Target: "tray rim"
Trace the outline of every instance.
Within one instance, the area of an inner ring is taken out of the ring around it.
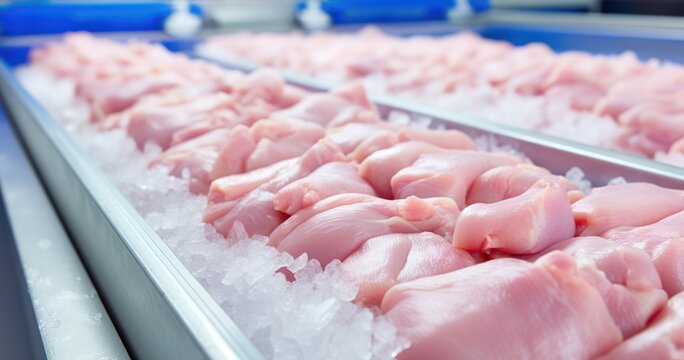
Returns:
[[[107,270],[87,260],[93,255],[83,248],[85,239],[79,239],[73,228],[83,226],[67,220],[63,213],[65,208],[52,194],[60,188],[50,178],[43,166],[46,161],[40,159],[38,144],[33,142],[40,134],[49,140],[48,146],[52,147],[55,155],[65,162],[69,168],[65,171],[70,171],[78,178],[79,186],[97,206],[95,210],[111,225],[114,233],[110,234],[119,240],[132,259],[138,264],[154,287],[137,295],[155,294],[160,297],[154,301],[146,299],[152,303],[162,300],[180,325],[174,331],[177,337],[168,341],[181,339],[195,343],[194,358],[249,359],[264,359],[252,343],[173,253],[130,203],[81,149],[62,126],[20,83],[11,69],[3,61],[0,67],[0,92],[10,117],[39,172],[42,180],[48,187],[50,195],[71,235],[74,242],[110,312],[114,316],[125,308],[127,304],[113,304],[98,274]],[[147,327],[153,332],[156,321],[145,322],[142,318],[137,324],[116,323],[118,331],[123,331],[127,347],[136,339],[126,338],[125,333],[133,326]],[[146,355],[157,354],[152,347],[162,347],[157,344],[137,344],[138,351],[150,352]],[[172,354],[167,354],[169,359],[177,357]],[[169,322],[171,319],[156,319]]]
[[[73,141],[64,128],[21,85],[10,68],[4,62],[0,68],[0,89],[8,111],[30,152],[34,162],[40,164],[37,146],[30,138],[40,135],[46,137],[58,156],[66,163],[79,180],[80,186],[98,206],[97,210],[114,229],[116,237],[141,267],[148,279],[153,282],[155,292],[159,294],[182,325],[178,335],[197,344],[196,354],[198,358],[251,358],[258,359],[263,358],[259,352],[164,243],[119,191]],[[684,189],[684,169],[632,155],[574,142],[502,124],[469,118],[407,102],[384,94],[370,93],[369,98],[385,114],[390,110],[398,110],[426,116],[468,129],[558,152],[642,174],[664,179]],[[318,91],[329,90],[333,85],[286,71],[279,71],[290,84]],[[229,69],[244,71],[252,71],[263,67],[251,63],[218,59],[190,52],[189,56],[214,62]],[[41,176],[51,190],[59,188],[45,179],[49,176],[39,165]],[[165,265],[161,268],[150,266],[150,262],[160,262]],[[31,123],[40,130],[39,134],[33,133],[29,127]],[[31,122],[16,121],[15,117],[23,116]],[[172,294],[167,286],[171,286],[182,293]],[[131,239],[132,235],[140,236],[143,240]],[[188,317],[188,311],[200,318]],[[75,239],[80,251],[79,242],[83,240]],[[66,223],[68,227],[78,226]]]
[[[676,183],[678,187],[684,189],[684,168],[656,161],[652,159],[628,153],[586,144],[534,131],[495,122],[463,116],[453,112],[435,109],[416,103],[407,101],[385,93],[367,92],[369,100],[377,106],[383,116],[393,110],[402,111],[420,116],[425,116],[439,122],[452,124],[459,127],[467,132],[472,131],[494,135],[499,138],[515,140],[512,146],[516,147],[523,143],[530,144],[590,160],[625,169],[629,173],[640,173],[662,178],[669,182]],[[239,59],[229,59],[202,52],[201,47],[187,54],[194,58],[210,61],[228,69],[249,72],[268,67]],[[288,70],[274,69],[284,77],[288,84],[297,86],[314,91],[327,91],[339,85],[323,81]],[[605,185],[602,181],[595,179],[591,179],[595,185]],[[624,176],[628,180],[635,177],[628,175],[617,175]]]

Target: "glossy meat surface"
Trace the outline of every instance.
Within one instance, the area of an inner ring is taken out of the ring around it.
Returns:
[[[412,340],[412,346],[399,355],[399,359],[452,359],[456,354],[463,359],[545,358],[566,359],[590,359],[611,349],[623,340],[619,329],[615,326],[599,293],[577,275],[574,261],[569,256],[556,252],[539,259],[535,264],[515,259],[502,259],[494,260],[442,275],[428,277],[397,285],[386,293],[381,306],[383,312],[399,325],[400,333]]]
[[[640,226],[649,225],[677,212],[684,210],[684,192],[660,187],[649,183],[631,183],[625,184],[594,188],[588,196],[574,203],[572,207],[577,225],[577,236],[584,236],[600,235],[611,229],[623,226]]]
[[[273,232],[269,240],[269,244],[296,257],[306,252],[310,259],[316,259],[324,266],[334,259],[344,260],[369,239],[384,235],[396,233],[411,233],[432,232],[446,239],[452,235],[454,219],[460,214],[458,208],[452,200],[445,198],[419,199],[414,197],[400,200],[386,200],[363,194],[344,194],[328,198],[293,215]]]
[[[624,337],[627,338],[643,330],[647,323],[658,311],[667,299],[667,295],[663,289],[656,269],[647,253],[641,250],[622,245],[600,237],[579,237],[563,241],[548,248],[532,258],[538,258],[552,251],[560,250],[572,256],[577,262],[580,276],[599,291],[614,321],[622,331]]]
[[[397,172],[391,179],[392,192],[396,198],[404,198],[409,196],[428,197],[448,197],[454,199],[461,208],[465,207],[466,198],[473,182],[486,171],[499,166],[518,164],[524,162],[520,158],[502,153],[490,153],[471,151],[450,151],[436,154],[426,154],[420,157],[411,165]]]
[[[468,252],[452,247],[442,236],[429,232],[415,234],[393,233],[372,238],[365,242],[342,263],[342,269],[346,277],[359,286],[359,293],[356,298],[367,305],[379,305],[386,291],[394,285],[419,278],[451,272],[475,264],[475,262]]]
[[[310,206],[322,200],[335,195],[349,193],[353,193],[375,195],[373,188],[363,179],[358,175],[357,170],[354,165],[344,162],[331,162],[320,167],[306,177],[295,181],[282,188],[276,195],[274,199],[274,208],[287,214],[292,215],[302,209]]]
[[[650,323],[647,329],[624,342],[605,355],[598,358],[601,360],[634,360],[641,359],[664,360],[672,360],[684,358],[684,293],[680,293],[670,299],[661,311]]]
[[[548,170],[531,164],[519,164],[517,165],[507,165],[492,168],[481,175],[475,180],[469,190],[466,203],[469,205],[476,203],[493,203],[520,195],[526,191],[540,179],[547,179],[560,182],[569,192],[576,188],[565,178],[551,174]]]
[[[550,245],[573,236],[575,232],[575,225],[565,187],[557,182],[543,179],[538,181],[525,192],[515,197],[490,204],[474,204],[465,208],[456,222],[453,239],[454,246],[467,250],[485,252],[496,250],[512,254],[530,254],[535,253]]]
[[[248,128],[244,126],[238,126],[222,141],[219,153],[210,173],[212,179],[216,179],[221,177],[250,171],[270,165],[280,161],[300,156],[325,135],[325,130],[317,124],[295,119],[267,119],[258,121]]]
[[[398,172],[412,163],[425,154],[446,152],[446,149],[427,143],[420,141],[409,141],[375,152],[366,158],[360,165],[359,174],[371,184],[375,190],[378,196],[385,198],[393,198],[391,183],[393,176]]]
[[[316,144],[299,158],[283,161],[267,167],[243,174],[224,177],[212,182],[208,196],[208,203],[204,216],[204,221],[212,224],[221,234],[226,235],[237,222],[241,222],[248,234],[268,235],[287,218],[286,214],[280,212],[274,209],[273,202],[276,193],[285,186],[294,181],[303,178],[324,164],[343,159],[343,155],[338,147],[323,139]]]
[[[605,237],[621,244],[643,250],[649,254],[660,276],[664,288],[671,297],[678,293],[684,291],[684,212],[680,212],[650,225],[630,228],[617,228],[605,233]]]

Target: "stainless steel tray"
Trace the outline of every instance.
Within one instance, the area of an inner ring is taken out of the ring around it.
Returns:
[[[416,104],[384,94],[370,93],[368,98],[377,105],[383,117],[394,111],[405,112],[414,116],[431,118],[434,126],[442,125],[448,128],[460,130],[474,137],[491,136],[498,144],[509,146],[523,153],[536,164],[558,174],[563,174],[573,166],[579,166],[594,185],[604,185],[611,179],[622,176],[629,182],[640,181],[649,182],[666,187],[684,189],[684,168],[673,166],[635,155],[601,148],[555,137],[498,123],[464,117],[450,112],[440,111]],[[280,71],[290,84],[316,91],[324,91],[332,88],[331,84],[288,71]],[[244,71],[252,71],[263,66],[237,60],[229,61],[193,52],[192,56],[214,62],[228,68]]]
[[[15,359],[46,359],[46,350],[42,341],[37,312],[34,309],[33,301],[35,300],[30,292],[27,280],[27,266],[23,261],[20,240],[29,240],[35,244],[36,238],[27,239],[21,236],[12,219],[11,211],[18,211],[27,209],[14,209],[16,203],[26,199],[25,195],[6,185],[14,180],[7,175],[22,165],[30,169],[27,159],[16,159],[16,154],[7,149],[16,143],[12,132],[0,106],[0,286],[3,292],[0,298],[0,348],[3,352],[4,357]],[[13,207],[12,199],[18,200]],[[33,224],[33,213],[29,213]]]
[[[9,68],[2,64],[0,68],[0,92],[15,123],[101,295],[129,351],[134,357],[173,359],[214,358],[262,358],[257,350],[120,193],[72,141],[70,136],[53,117],[25,91]],[[492,136],[499,144],[511,146],[524,153],[537,164],[562,174],[572,166],[580,166],[594,184],[603,184],[615,177],[622,176],[631,181],[646,181],[668,187],[684,189],[684,170],[638,157],[579,144],[493,123],[465,118],[406,103],[388,96],[371,94],[371,99],[385,116],[391,111],[400,111],[432,118],[434,123],[461,130],[473,136]],[[326,90],[331,86],[294,74],[284,73],[291,84],[314,90]],[[250,64],[219,62],[227,67],[240,70],[252,70],[258,67]]]
[[[121,194],[72,141],[70,136],[54,118],[23,89],[12,71],[3,63],[0,67],[0,90],[7,109],[49,192],[53,201],[99,292],[107,309],[129,352],[133,357],[145,359],[262,359],[261,355],[246,337]]]
[[[3,294],[0,298],[0,345],[5,359],[82,359],[91,357],[125,359],[129,357],[78,255],[29,160],[0,105],[0,240],[0,285],[3,289]],[[16,287],[6,280],[16,272]],[[34,348],[32,355],[17,350]],[[9,226],[11,230],[2,226],[4,215]],[[6,214],[3,213],[3,193]],[[35,334],[28,332],[34,328]]]

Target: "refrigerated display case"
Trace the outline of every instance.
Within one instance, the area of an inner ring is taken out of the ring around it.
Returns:
[[[11,121],[31,159],[58,213],[100,296],[108,314],[121,339],[120,344],[111,325],[102,337],[119,357],[130,356],[144,358],[266,358],[185,267],[129,202],[75,142],[55,118],[17,80],[13,67],[25,64],[28,51],[55,37],[0,39],[0,51],[6,62],[0,70],[0,92]],[[433,125],[462,131],[474,137],[484,137],[500,146],[508,146],[526,155],[536,164],[560,174],[578,165],[594,185],[602,185],[619,176],[629,181],[642,181],[677,189],[684,189],[684,171],[680,168],[631,155],[564,140],[504,125],[485,122],[405,102],[383,94],[372,94],[371,99],[384,118],[391,112],[407,113],[412,118],[431,118]],[[382,30],[400,36],[422,34],[438,36],[468,29],[488,38],[509,41],[519,46],[536,40],[546,43],[556,51],[581,50],[597,53],[615,53],[634,49],[642,57],[655,56],[677,62],[684,53],[684,28],[655,28],[625,29],[622,25],[598,24],[581,17],[566,19],[563,25],[536,24],[530,20],[500,19],[493,15],[488,19],[473,20],[468,24],[450,24],[386,25]],[[193,49],[202,39],[176,41],[156,33],[142,33],[134,37],[161,42],[171,49],[185,52],[191,56],[211,60],[233,70],[254,71],[259,65],[242,62],[207,58]],[[290,84],[313,91],[327,91],[332,86],[299,75],[285,72],[286,79]],[[357,30],[352,26],[338,26],[332,30],[343,32]],[[123,39],[131,35],[119,34],[112,37]]]

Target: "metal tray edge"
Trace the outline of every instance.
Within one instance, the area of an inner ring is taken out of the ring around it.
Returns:
[[[3,63],[0,67],[0,89],[8,111],[44,181],[56,206],[101,294],[106,305],[129,350],[135,356],[143,358],[176,358],[181,359],[200,358],[263,359],[262,355],[198,282],[123,196],[77,146],[57,121],[25,91],[9,68]]]
[[[413,103],[386,94],[372,92],[367,95],[384,116],[390,111],[395,110],[431,118],[434,121],[448,124],[473,136],[492,135],[503,145],[509,145],[521,151],[538,165],[546,167],[555,172],[561,171],[561,158],[556,161],[551,157],[558,155],[564,155],[566,159],[573,159],[577,161],[568,165],[579,165],[595,185],[603,185],[610,179],[621,176],[630,181],[649,181],[660,185],[684,189],[684,168],[678,167],[635,155],[585,144],[507,125],[484,120],[465,117],[451,112],[436,110],[429,107]],[[334,84],[285,70],[277,70],[283,75],[289,84],[315,91],[327,91],[334,87]],[[245,71],[252,71],[266,67],[238,59],[229,60],[197,51],[189,52],[190,56],[212,62],[230,69]],[[537,153],[538,149],[546,151],[551,158]],[[600,177],[590,173],[590,171],[600,171]]]

